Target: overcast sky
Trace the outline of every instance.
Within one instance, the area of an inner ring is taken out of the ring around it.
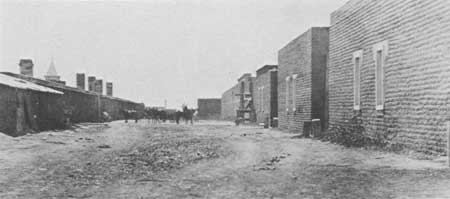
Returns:
[[[114,83],[114,95],[120,97],[146,103],[146,105],[163,105],[166,98],[170,107],[179,107],[182,102],[196,106],[196,98],[220,97],[223,92],[234,85],[242,73],[253,72],[264,64],[277,64],[277,51],[294,38],[313,26],[328,26],[330,13],[344,4],[347,0],[181,0],[127,1],[99,1],[95,2],[77,1],[16,1],[0,0],[1,4],[0,16],[1,24],[0,71],[18,72],[17,63],[22,56],[32,58],[35,64],[35,76],[43,77],[47,70],[53,55],[57,71],[68,85],[75,86],[75,72],[82,72],[101,77]]]

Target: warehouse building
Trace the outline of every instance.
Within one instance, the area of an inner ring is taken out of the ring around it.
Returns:
[[[289,43],[278,52],[278,111],[279,125],[280,129],[290,132],[298,133],[303,131],[304,123],[314,120],[320,120],[322,128],[326,128],[328,113],[326,102],[326,74],[329,39],[329,28],[325,27],[313,27]]]
[[[444,0],[399,1],[395,0],[372,1],[362,0],[352,0],[331,14],[329,72],[329,99],[330,129],[355,125],[352,121],[356,121],[364,128],[364,133],[372,137],[385,139],[393,144],[424,153],[441,154],[445,153],[446,123],[449,119],[450,111],[450,1]]]
[[[277,75],[278,77],[277,65],[265,65],[256,71],[256,75],[254,92],[254,104],[256,115],[256,122],[259,124],[264,124],[265,127],[277,127],[278,107],[278,84]]]

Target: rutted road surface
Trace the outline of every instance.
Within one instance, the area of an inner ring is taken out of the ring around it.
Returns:
[[[225,122],[201,122],[193,126],[168,124],[151,124],[144,121],[137,124],[117,122],[106,124],[85,124],[76,129],[57,132],[48,132],[16,138],[0,136],[0,198],[322,198],[450,198],[450,169],[446,168],[442,161],[416,160],[399,155],[360,149],[350,149],[340,146],[309,139],[293,139],[293,135],[277,131],[245,126],[237,127]]]

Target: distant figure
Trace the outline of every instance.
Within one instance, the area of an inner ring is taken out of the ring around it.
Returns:
[[[197,111],[194,109],[188,109],[188,107],[186,106],[184,107],[183,108],[183,113],[186,125],[187,124],[189,120],[191,124],[192,126],[193,124],[193,119],[194,113]]]

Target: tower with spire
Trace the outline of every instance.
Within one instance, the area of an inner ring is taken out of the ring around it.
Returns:
[[[60,80],[60,76],[57,74],[53,58],[53,56],[52,56],[50,65],[49,66],[48,70],[45,76],[44,77],[47,81],[51,81],[59,83],[65,84],[65,82]]]

